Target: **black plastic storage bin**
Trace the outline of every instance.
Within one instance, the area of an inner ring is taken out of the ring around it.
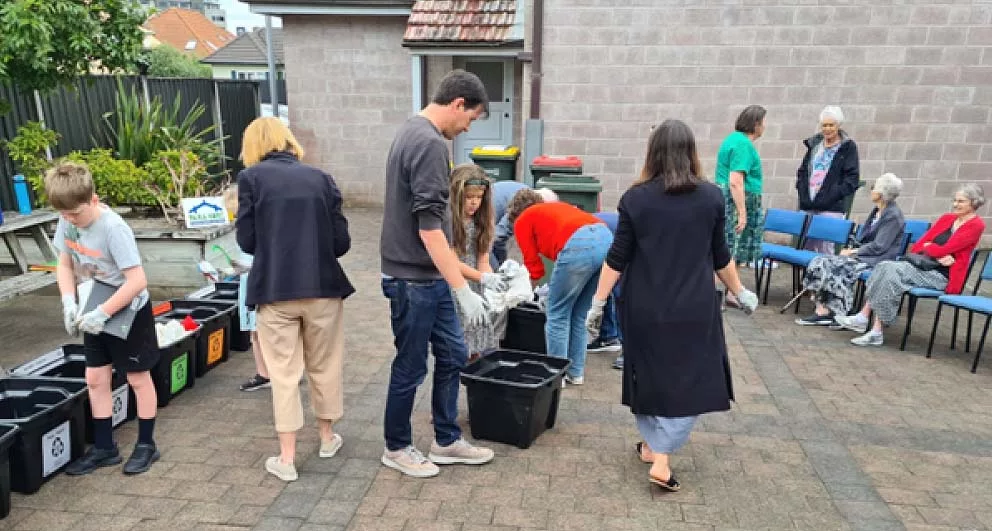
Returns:
[[[555,425],[563,377],[570,362],[566,359],[549,357],[535,353],[507,350],[490,350],[463,370],[460,380],[467,388],[471,433],[474,438],[511,444],[523,449],[527,449],[540,434]]]
[[[195,376],[200,377],[219,364],[228,360],[230,349],[231,316],[236,308],[225,302],[195,301],[180,299],[170,300],[171,310],[156,316],[156,321],[163,322],[167,320],[182,320],[189,316],[202,326],[195,334],[196,338],[196,354]]]
[[[59,348],[12,369],[11,374],[17,376],[55,377],[85,380],[85,357],[82,344],[66,344]],[[112,423],[115,428],[126,421],[133,420],[136,416],[137,411],[135,402],[131,396],[125,373],[114,369],[111,383],[113,404]],[[85,439],[87,443],[94,443],[93,428],[93,419],[91,409],[86,406],[86,420]]]
[[[84,436],[87,388],[85,382],[75,379],[28,377],[0,378],[0,423],[17,425],[20,429],[10,449],[11,485],[13,491],[28,494],[36,492],[42,484],[71,462],[83,455],[85,444]]]
[[[546,354],[546,344],[545,331],[546,315],[536,303],[524,302],[509,310],[507,320],[505,335],[500,345],[503,349],[516,350],[541,354]]]
[[[211,285],[186,295],[185,300],[198,301],[223,302],[231,304],[234,308],[231,318],[230,349],[236,351],[247,351],[251,349],[251,342],[250,331],[242,331],[238,303],[240,287],[240,282],[217,282]]]
[[[187,336],[169,345],[159,347],[160,358],[157,364],[150,371],[156,390],[158,407],[166,407],[172,399],[186,389],[194,387],[195,383],[195,371],[197,355],[196,346],[196,333]]]
[[[6,425],[0,424],[0,519],[4,518],[9,515],[11,508],[11,476],[9,454],[10,450],[16,439],[19,429],[16,425]]]

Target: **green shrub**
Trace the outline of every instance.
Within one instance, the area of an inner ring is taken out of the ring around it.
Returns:
[[[115,158],[112,151],[108,149],[95,149],[85,152],[71,152],[65,159],[87,164],[93,177],[97,194],[101,197],[102,201],[111,206],[156,206],[157,202],[148,188],[149,174],[146,169],[137,167],[131,160],[122,160]]]
[[[39,200],[44,192],[43,176],[49,165],[46,154],[46,149],[55,145],[61,136],[55,131],[44,129],[39,122],[28,122],[17,128],[17,135],[11,140],[0,140],[0,145],[7,151],[9,156],[15,163],[17,168],[25,177],[34,189]]]

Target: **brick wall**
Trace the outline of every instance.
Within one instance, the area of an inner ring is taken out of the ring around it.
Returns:
[[[334,176],[348,202],[382,204],[386,157],[396,130],[411,115],[411,61],[409,53],[401,45],[406,19],[401,17],[288,16],[282,18],[285,38],[287,87],[291,127],[307,152],[305,161],[320,167]]]
[[[819,111],[827,104],[840,104],[848,118],[844,127],[859,144],[863,179],[870,180],[889,170],[907,183],[900,204],[913,217],[931,217],[949,210],[951,193],[960,182],[981,182],[992,199],[992,124],[989,107],[992,102],[992,4],[964,1],[871,2],[815,2],[743,0],[744,6],[727,6],[724,0],[667,1],[655,0],[547,0],[542,115],[546,119],[545,152],[584,155],[587,171],[604,179],[604,206],[612,207],[642,165],[650,125],[670,117],[684,119],[695,131],[707,172],[711,177],[718,143],[732,130],[736,115],[747,104],[762,104],[769,110],[766,135],[756,143],[765,165],[767,206],[795,208],[794,174],[803,153],[801,140],[816,131]],[[859,194],[854,210],[862,217],[868,205],[867,194]]]

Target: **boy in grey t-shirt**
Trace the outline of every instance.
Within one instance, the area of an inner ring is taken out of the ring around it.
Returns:
[[[86,366],[86,378],[94,424],[94,446],[65,470],[68,475],[83,475],[102,467],[120,464],[122,459],[113,437],[111,384],[113,368],[126,372],[127,379],[135,394],[139,420],[139,436],[133,452],[123,468],[125,475],[145,472],[160,455],[152,438],[157,408],[157,396],[149,370],[157,364],[159,356],[154,320],[147,290],[147,284],[133,232],[121,217],[99,202],[89,170],[84,164],[65,162],[48,171],[45,178],[45,189],[50,202],[61,214],[53,243],[60,252],[57,273],[58,286],[62,296],[65,331],[73,336],[82,331]],[[115,294],[85,314],[80,315],[76,294],[77,282],[91,279],[117,288]],[[103,332],[109,318],[129,305],[136,313],[125,339]]]

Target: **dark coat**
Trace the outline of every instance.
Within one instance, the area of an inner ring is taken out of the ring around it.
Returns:
[[[623,401],[636,414],[670,417],[688,416],[729,409],[733,393],[718,293],[715,288],[713,273],[729,264],[730,257],[725,238],[725,210],[722,192],[713,184],[704,181],[693,192],[677,195],[665,195],[661,182],[650,182],[632,187],[623,195],[618,206],[619,220],[614,241],[607,258],[610,267],[621,272],[621,295],[617,301],[624,340]]]
[[[842,140],[821,187],[813,200],[809,196],[809,183],[812,159],[816,147],[824,140],[821,133],[803,141],[807,151],[797,172],[796,186],[798,193],[800,210],[822,212],[845,212],[844,199],[858,190],[860,169],[857,145],[845,132],[841,131]]]
[[[255,257],[247,282],[246,305],[251,306],[276,302],[314,298],[344,298],[355,292],[337,259],[351,248],[347,221],[342,212],[342,197],[331,176],[314,167],[303,164],[290,153],[272,152],[258,163],[240,172],[238,179],[239,204],[236,225],[237,243],[243,251]]]

